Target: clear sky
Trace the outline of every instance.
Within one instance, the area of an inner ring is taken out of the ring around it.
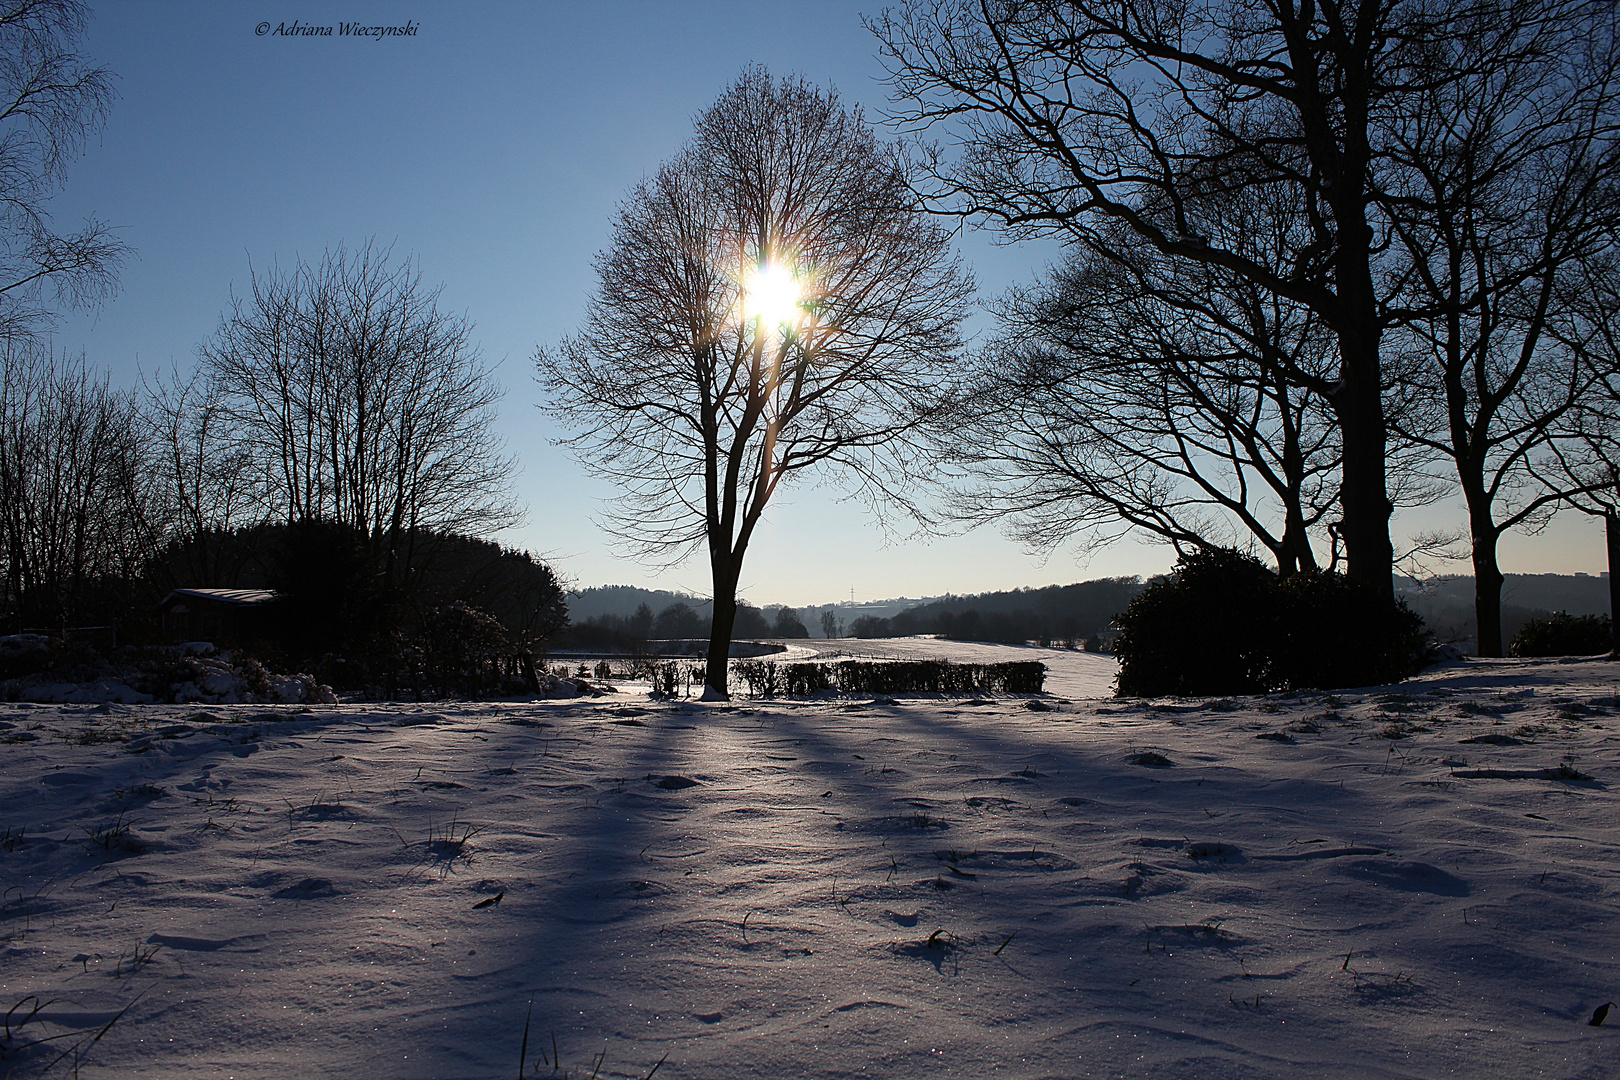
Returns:
[[[130,4],[92,1],[93,18],[83,51],[116,73],[120,100],[51,208],[64,229],[90,214],[115,225],[133,250],[117,297],[97,312],[64,319],[56,341],[133,386],[142,370],[189,364],[254,266],[319,258],[326,246],[375,238],[419,259],[425,281],[444,284],[444,304],[471,317],[482,348],[506,389],[500,428],[523,468],[515,483],[528,520],[500,539],[541,553],[578,585],[621,583],[708,591],[705,563],[651,571],[617,554],[594,521],[611,489],[587,478],[551,440],[559,435],[539,413],[531,356],[577,326],[594,282],[591,259],[606,246],[617,200],[689,138],[692,120],[752,61],[836,90],[875,121],[886,103],[882,69],[859,14],[879,10],[883,0],[605,3],[321,3],[297,2]],[[1065,551],[1044,562],[990,531],[923,541],[883,536],[865,510],[826,490],[784,491],[749,551],[742,590],[754,603],[809,603],[972,592],[1164,571],[1173,559],[1164,548],[1126,543],[1079,562]],[[1504,569],[1515,572],[1605,570],[1600,527],[1573,515],[1540,537],[1504,540]],[[983,233],[968,233],[960,245],[986,299],[1040,270],[1057,249],[995,246]],[[410,37],[373,39],[337,36],[338,22],[417,24]],[[1398,531],[1437,527],[1461,518],[1453,506],[1398,525]],[[330,38],[277,36],[275,27],[295,22],[335,28]]]

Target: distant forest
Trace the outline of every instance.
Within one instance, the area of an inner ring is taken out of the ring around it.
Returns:
[[[1527,622],[1561,610],[1573,615],[1610,615],[1608,575],[1506,574],[1502,592],[1502,632],[1504,641],[1510,641]],[[1471,650],[1476,639],[1473,577],[1468,575],[1449,575],[1416,582],[1398,584],[1397,592],[1421,616],[1436,640],[1458,643]]]
[[[573,623],[554,641],[557,648],[636,653],[646,651],[648,641],[706,640],[710,633],[709,602],[695,597],[625,586],[608,586],[572,594],[572,603],[576,604]],[[739,599],[733,633],[733,640],[756,638],[808,638],[812,634],[795,609],[780,605],[763,610]],[[625,612],[631,602],[636,606]]]
[[[1059,643],[1076,647],[1102,633],[1142,586],[1138,577],[1104,579],[1061,586],[934,598],[915,603],[887,617],[865,613],[883,604],[829,605],[801,610],[781,605],[740,605],[735,638],[754,637],[866,638],[934,634],[954,639],[1017,643]],[[571,592],[569,602],[574,621],[559,647],[636,649],[651,640],[703,638],[708,634],[707,602],[696,597],[628,586],[609,586]]]
[[[1143,587],[1139,577],[1103,578],[1069,585],[941,598],[907,609],[890,618],[860,617],[851,624],[850,636],[864,638],[934,634],[953,639],[1011,643],[1032,642],[1077,647],[1096,641]]]
[[[740,606],[736,638],[850,637],[857,638],[935,635],[958,640],[1085,647],[1088,640],[1097,641],[1144,585],[1138,577],[1119,577],[1055,586],[923,599],[919,601],[846,603],[794,609],[783,605]],[[571,591],[568,600],[574,623],[554,644],[563,648],[607,648],[634,652],[650,640],[707,638],[708,600],[682,593],[615,585]],[[1509,639],[1528,621],[1558,611],[1580,614],[1609,614],[1608,577],[1548,574],[1508,575],[1504,587],[1504,632]],[[1467,575],[1453,575],[1402,584],[1398,592],[1424,619],[1435,639],[1471,645],[1474,639],[1473,580]]]

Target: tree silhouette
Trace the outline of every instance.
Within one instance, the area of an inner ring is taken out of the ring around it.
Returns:
[[[107,225],[90,219],[75,233],[63,234],[54,230],[45,207],[88,138],[99,132],[114,99],[113,75],[73,52],[87,21],[86,7],[75,0],[8,0],[0,5],[0,201],[0,340],[37,340],[50,323],[55,300],[73,306],[99,301],[113,289],[115,268],[127,250]]]
[[[1449,210],[1431,200],[1413,150],[1460,118],[1434,108],[1520,92],[1497,77],[1534,67],[1539,57],[1614,52],[1614,4],[1608,0],[1477,0],[1459,5],[1417,0],[1185,0],[912,0],[872,21],[887,61],[900,119],[918,127],[937,125],[955,140],[929,159],[930,202],[944,211],[991,221],[1013,239],[1043,234],[1106,259],[1119,257],[1118,235],[1176,261],[1221,272],[1311,313],[1332,337],[1336,362],[1325,399],[1339,428],[1341,524],[1350,575],[1393,597],[1385,390],[1396,330],[1448,312],[1433,296],[1415,301],[1401,244],[1403,218],[1416,213],[1432,221]],[[1274,201],[1298,211],[1299,235],[1282,247],[1254,249],[1204,225],[1200,208],[1236,195]],[[1537,104],[1509,105],[1502,118],[1535,126]],[[1612,127],[1612,115],[1596,115],[1594,124]]]
[[[920,423],[935,410],[971,285],[957,267],[946,232],[920,212],[898,150],[879,143],[858,113],[843,110],[836,95],[750,67],[697,122],[694,138],[680,154],[632,191],[619,210],[612,246],[598,261],[599,287],[580,333],[536,357],[552,416],[576,432],[568,443],[588,470],[622,487],[608,524],[620,539],[645,557],[672,562],[706,546],[715,597],[705,692],[724,697],[742,561],[767,504],[784,481],[807,471],[834,478],[868,501],[907,500]]]

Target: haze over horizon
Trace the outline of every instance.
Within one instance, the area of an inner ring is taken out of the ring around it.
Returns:
[[[54,339],[58,350],[81,353],[122,387],[173,363],[187,368],[235,294],[246,291],[250,267],[290,266],[340,243],[377,242],[418,259],[425,282],[444,285],[443,304],[476,322],[475,337],[507,390],[499,427],[522,466],[516,493],[528,507],[527,522],[498,538],[540,553],[577,586],[620,583],[705,594],[709,577],[702,557],[663,571],[617,556],[593,519],[613,490],[589,478],[551,441],[560,434],[540,413],[530,357],[577,327],[594,283],[592,259],[607,243],[617,201],[687,140],[693,118],[751,61],[831,87],[877,121],[887,102],[875,41],[859,22],[881,2],[830,0],[811,9],[783,2],[622,3],[583,9],[551,4],[490,3],[463,9],[361,2],[286,12],[305,22],[415,23],[415,34],[395,39],[257,35],[258,24],[293,21],[258,4],[95,5],[83,51],[115,72],[120,96],[103,133],[72,168],[52,211],[62,227],[92,215],[113,224],[134,253],[120,273],[120,293],[99,310],[66,317]],[[963,536],[907,541],[902,521],[887,538],[863,509],[828,490],[797,488],[779,494],[750,550],[740,592],[770,602],[801,606],[838,602],[981,592],[1164,571],[1174,559],[1165,547],[1125,542],[1078,562],[1069,550],[1042,559],[987,529]],[[1570,513],[1537,538],[1510,532],[1501,549],[1506,572],[1600,573],[1607,567],[1600,524]],[[960,236],[960,250],[987,302],[1054,259],[1052,245],[995,246],[988,233]],[[1451,503],[1397,519],[1396,537],[1459,523],[1461,508]],[[980,313],[972,328],[982,334],[992,323]],[[1467,573],[1466,561],[1439,568]]]

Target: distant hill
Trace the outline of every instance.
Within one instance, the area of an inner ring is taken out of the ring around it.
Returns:
[[[964,639],[1000,641],[1077,640],[1103,631],[1143,586],[1139,578],[1129,577],[987,593],[811,605],[796,609],[800,619],[815,637],[821,636],[821,614],[831,612],[844,635],[873,637],[936,634]],[[1509,574],[1503,589],[1504,633],[1509,640],[1528,620],[1562,609],[1572,614],[1609,614],[1608,575]],[[1423,618],[1437,638],[1469,645],[1474,640],[1473,579],[1467,575],[1450,575],[1419,582],[1399,582],[1396,589]],[[707,621],[711,601],[690,594],[612,584],[569,592],[569,613],[575,625],[605,615],[628,619],[644,603],[655,613],[682,602]],[[762,604],[768,613],[780,605]]]
[[[568,591],[569,614],[572,621],[581,622],[603,615],[626,617],[633,615],[641,604],[646,604],[655,614],[676,603],[684,603],[707,618],[710,600],[683,593],[648,589],[625,585],[608,585]]]
[[[656,613],[677,602],[685,603],[704,617],[708,616],[711,600],[684,593],[622,585],[607,585],[571,590],[568,595],[570,616],[577,623],[600,615],[631,616],[644,602]],[[807,625],[817,626],[822,611],[830,610],[846,622],[865,615],[888,617],[907,609],[939,598],[909,598],[813,605],[796,609]],[[758,606],[772,609],[782,606],[777,603],[766,603]]]
[[[1509,641],[1531,618],[1541,618],[1560,610],[1573,614],[1610,614],[1608,575],[1508,574],[1502,590],[1504,642]],[[1418,582],[1400,582],[1396,590],[1423,619],[1437,639],[1471,646],[1476,637],[1474,609],[1474,580],[1471,575],[1449,575]]]

